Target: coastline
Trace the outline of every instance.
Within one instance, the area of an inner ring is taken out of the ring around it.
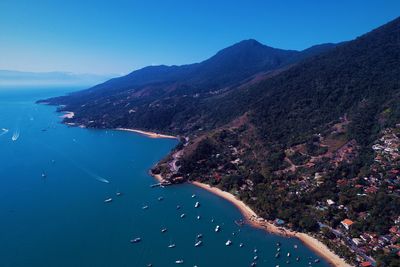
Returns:
[[[242,201],[238,199],[230,193],[203,183],[195,181],[188,182],[193,185],[208,191],[230,202],[237,207],[251,226],[262,229],[270,233],[292,238],[297,238],[303,243],[315,252],[326,260],[332,265],[338,267],[349,267],[353,266],[346,262],[341,258],[330,250],[327,246],[320,241],[313,237],[304,233],[297,232],[286,229],[282,227],[278,227],[271,223],[257,216],[257,214],[248,206]],[[162,179],[161,175],[157,175],[156,179]]]
[[[150,138],[159,138],[174,139],[178,139],[178,137],[176,136],[169,135],[152,132],[135,129],[123,128],[117,128],[114,130],[125,131],[132,132],[140,134],[146,136]]]
[[[67,111],[61,116],[59,117],[63,118],[67,118],[70,119],[74,117],[75,113],[74,115],[74,112]]]

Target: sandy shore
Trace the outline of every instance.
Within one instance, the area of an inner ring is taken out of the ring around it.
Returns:
[[[116,130],[125,131],[133,132],[144,135],[151,138],[161,138],[174,139],[178,139],[178,137],[170,135],[161,134],[153,132],[144,131],[135,129],[121,128],[116,128]]]
[[[74,117],[74,112],[66,112],[60,117],[63,118],[69,118],[70,119]]]
[[[331,265],[339,267],[351,267],[351,265],[347,263],[341,258],[337,255],[332,252],[327,246],[318,240],[313,237],[303,233],[296,232],[280,227],[278,227],[271,223],[257,216],[257,214],[248,206],[245,203],[238,199],[233,195],[227,192],[215,187],[211,187],[210,185],[194,181],[190,183],[205,190],[206,190],[223,198],[229,201],[239,209],[246,219],[252,226],[263,229],[270,233],[276,234],[287,237],[292,237],[297,238],[303,242],[303,243],[329,262]],[[162,179],[161,175],[158,179]]]

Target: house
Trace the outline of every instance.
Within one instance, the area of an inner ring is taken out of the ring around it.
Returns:
[[[363,267],[371,267],[372,266],[371,262],[367,261],[365,261],[361,263],[360,266]]]
[[[355,223],[353,221],[349,219],[344,219],[346,220],[341,221],[342,226],[347,230],[349,230],[351,225]]]
[[[335,203],[333,200],[329,199],[327,199],[327,204],[330,206],[334,205]]]
[[[285,224],[285,221],[281,219],[277,218],[274,220],[274,224],[278,226],[281,226]]]

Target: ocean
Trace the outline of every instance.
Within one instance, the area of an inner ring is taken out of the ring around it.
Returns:
[[[246,225],[241,227],[235,224],[235,220],[242,218],[240,212],[230,203],[210,193],[188,184],[163,188],[150,188],[156,181],[148,175],[148,169],[165,156],[178,142],[170,139],[153,139],[133,133],[120,131],[85,129],[63,125],[55,107],[35,104],[36,100],[64,94],[78,88],[16,89],[3,89],[0,95],[0,267],[36,267],[53,266],[57,267],[90,266],[96,267],[149,266],[176,266],[175,260],[183,260],[182,266],[250,266],[256,256],[257,266],[328,266],[327,262],[296,239],[280,237]],[[194,246],[198,234],[202,234],[202,245]],[[280,242],[280,258],[274,258]],[[136,244],[129,241],[138,237],[142,240]],[[232,241],[231,246],[226,246],[227,239]],[[216,233],[214,229],[218,225],[221,230]],[[167,248],[171,244],[176,244],[175,248]],[[111,203],[103,202],[112,197]],[[200,207],[193,207],[198,200]],[[318,258],[321,262],[313,263]]]

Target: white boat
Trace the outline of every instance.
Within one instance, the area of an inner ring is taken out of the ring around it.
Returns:
[[[137,243],[141,241],[141,239],[142,238],[139,237],[135,238],[129,241],[132,243]]]
[[[146,204],[145,206],[142,207],[143,210],[145,210],[149,208]]]
[[[195,198],[196,198],[196,195],[194,194],[190,197]]]
[[[183,214],[180,215],[180,218],[184,218],[185,216],[184,212]]]
[[[180,205],[177,205],[176,209],[179,210],[181,208]]]
[[[297,249],[298,247],[298,245],[294,245],[294,248]]]
[[[19,132],[14,132],[13,136],[12,137],[12,141],[16,141],[19,137],[20,133],[19,135]]]
[[[168,245],[168,248],[175,248],[177,246],[175,244],[172,244]]]
[[[168,229],[164,228],[162,229],[161,230],[162,234],[163,233],[167,232],[167,230]]]
[[[112,198],[108,198],[104,200],[104,203],[107,203],[112,202]]]
[[[197,247],[201,245],[202,243],[202,241],[200,240],[196,242],[194,246]]]
[[[225,244],[226,246],[230,246],[232,243],[232,241],[231,240],[227,240]]]
[[[253,260],[257,260],[258,258],[257,254],[256,256],[253,257]]]
[[[287,257],[290,257],[291,255],[289,251],[287,254]]]
[[[160,197],[159,196],[158,201],[161,201],[165,198],[161,197]]]
[[[197,237],[197,239],[199,239],[203,237],[203,235],[202,234],[198,234]]]
[[[240,242],[239,247],[243,247],[243,243],[241,243]]]
[[[256,253],[259,251],[256,249],[254,249],[253,252]]]
[[[197,208],[201,205],[200,204],[199,202],[196,202],[194,207]]]
[[[41,175],[42,178],[45,178],[47,175],[43,172]]]
[[[201,220],[199,219],[201,218],[199,214],[197,217],[197,220]]]
[[[176,260],[175,263],[178,264],[182,264],[185,262],[182,260]]]
[[[123,194],[120,192],[116,192],[116,196],[121,196]]]

